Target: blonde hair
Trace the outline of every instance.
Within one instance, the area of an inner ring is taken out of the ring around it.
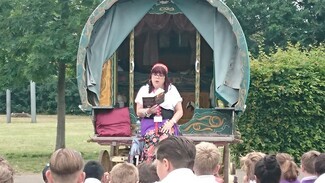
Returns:
[[[295,181],[297,178],[299,174],[298,167],[294,161],[293,160],[293,159],[289,154],[285,153],[278,153],[276,156],[276,158],[278,162],[280,165],[281,170],[282,174],[282,179],[284,179],[288,181]]]
[[[194,170],[195,174],[200,175],[212,175],[216,173],[217,172],[214,172],[217,166],[219,165],[220,157],[221,156],[218,149],[214,144],[206,142],[202,142],[196,145],[196,153],[194,165]]]
[[[320,152],[312,150],[313,151],[309,151],[303,154],[301,158],[301,164],[305,171],[310,174],[316,174],[315,171],[315,169],[314,164],[316,159],[320,154]]]
[[[54,181],[63,182],[70,182],[76,180],[78,177],[80,173],[81,175],[83,168],[83,159],[80,153],[74,150],[66,148],[61,148],[63,149],[59,149],[53,153],[50,159],[50,170]]]
[[[10,165],[6,160],[1,157],[0,158],[0,182],[3,183],[13,183],[14,181],[13,179],[14,171]]]
[[[139,180],[139,175],[138,170],[135,165],[125,162],[124,163],[120,163],[114,166],[111,171],[110,174],[110,183],[137,183]]]
[[[250,180],[255,180],[255,174],[254,170],[255,168],[255,164],[264,157],[265,157],[265,154],[261,152],[256,152],[254,151],[247,154],[246,155],[246,156],[240,158],[241,169],[246,172],[247,179]]]

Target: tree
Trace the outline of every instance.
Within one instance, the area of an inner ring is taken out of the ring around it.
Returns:
[[[275,51],[277,46],[283,48],[287,47],[287,42],[295,43],[299,42],[302,47],[308,47],[313,44],[317,46],[325,41],[325,26],[324,22],[325,18],[325,4],[320,0],[306,0],[284,1],[277,0],[273,1],[263,0],[252,0],[248,1],[238,0],[226,0],[225,2],[234,13],[240,22],[247,39],[249,49],[254,56],[257,56],[260,51],[268,53]],[[259,50],[261,47],[265,50]]]
[[[45,1],[37,0],[33,1],[25,0],[4,0],[0,2],[0,11],[2,15],[0,25],[2,46],[0,50],[1,66],[4,69],[5,75],[1,80],[5,80],[4,85],[17,84],[31,80],[36,81],[40,83],[50,76],[56,75],[58,80],[57,117],[58,122],[57,130],[56,149],[65,147],[65,81],[66,69],[74,73],[79,39],[83,26],[90,13],[99,2],[87,0],[75,1],[62,0],[58,1],[52,0]]]

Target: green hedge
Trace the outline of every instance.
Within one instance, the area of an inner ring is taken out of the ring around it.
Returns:
[[[309,51],[302,51],[292,45],[286,51],[278,50],[275,54],[268,56],[261,54],[260,57],[251,61],[251,83],[247,103],[247,108],[245,112],[239,119],[237,124],[242,136],[243,143],[232,146],[232,152],[236,158],[252,151],[260,151],[268,153],[282,152],[286,152],[294,156],[298,163],[300,160],[300,156],[305,152],[313,149],[323,152],[325,151],[325,145],[324,141],[325,133],[325,116],[324,112],[325,102],[325,51],[324,46],[319,48],[313,48]]]

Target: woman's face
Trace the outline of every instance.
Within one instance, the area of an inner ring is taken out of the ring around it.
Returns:
[[[152,73],[151,75],[151,79],[153,86],[155,89],[162,88],[162,89],[164,88],[165,76],[163,74],[157,73]]]

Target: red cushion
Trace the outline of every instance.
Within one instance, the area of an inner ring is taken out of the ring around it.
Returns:
[[[100,136],[131,136],[131,123],[129,110],[130,109],[127,107],[123,108],[110,109],[103,111],[99,111],[96,115],[96,123],[95,121],[96,131],[99,137]]]

